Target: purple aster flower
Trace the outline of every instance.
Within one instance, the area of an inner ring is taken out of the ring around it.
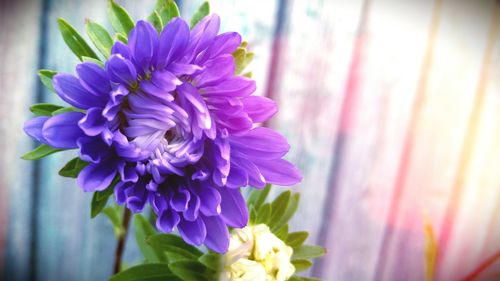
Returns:
[[[78,148],[81,159],[90,163],[80,173],[77,179],[78,185],[86,192],[105,190],[118,174],[120,180],[114,190],[117,203],[126,205],[132,212],[141,212],[149,202],[157,216],[156,228],[164,232],[170,232],[176,228],[185,241],[194,245],[204,244],[213,251],[224,252],[228,249],[229,235],[227,227],[243,227],[247,224],[248,212],[239,188],[247,186],[262,188],[268,183],[291,186],[302,179],[297,168],[282,158],[290,148],[286,140],[280,133],[255,125],[266,120],[278,111],[276,104],[268,98],[251,95],[255,90],[255,82],[249,78],[234,75],[235,65],[232,54],[241,43],[241,36],[235,32],[218,34],[220,21],[216,14],[204,18],[192,29],[180,18],[173,18],[159,34],[151,24],[140,20],[130,33],[128,43],[115,42],[104,68],[90,62],[81,63],[76,68],[77,76],[69,74],[57,74],[53,79],[54,89],[63,100],[84,112],[68,112],[49,117],[36,117],[26,122],[25,132],[41,142],[56,148],[69,149]]]

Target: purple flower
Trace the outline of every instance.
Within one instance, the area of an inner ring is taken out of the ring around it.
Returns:
[[[68,112],[50,117],[36,117],[26,123],[25,131],[35,139],[56,148],[78,148],[81,159],[91,163],[79,173],[77,183],[85,192],[101,191],[107,188],[118,174],[121,179],[115,188],[116,203],[126,205],[132,212],[141,212],[148,202],[158,216],[156,227],[163,232],[170,232],[176,227],[185,241],[194,245],[205,244],[208,248],[221,253],[227,251],[229,240],[228,227],[243,227],[247,224],[248,212],[239,188],[247,186],[262,188],[268,183],[291,186],[302,179],[297,168],[282,158],[290,148],[286,139],[274,130],[254,125],[269,119],[277,110],[276,104],[267,98],[251,95],[255,90],[255,81],[242,76],[234,76],[235,64],[232,54],[241,43],[240,34],[233,32],[218,34],[220,21],[217,15],[206,16],[190,31],[186,22],[179,18],[172,19],[160,34],[147,21],[139,21],[130,33],[127,46],[119,41],[115,43],[104,68],[89,62],[80,63],[76,68],[77,76],[69,74],[58,74],[53,79],[54,88],[59,96],[72,106],[86,112]]]

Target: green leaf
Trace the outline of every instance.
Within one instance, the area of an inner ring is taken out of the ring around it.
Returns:
[[[182,281],[173,274],[166,263],[150,263],[148,264],[142,264],[135,266],[129,268],[123,271],[118,273],[110,278],[109,281],[163,281],[167,280],[178,281]]]
[[[210,13],[210,7],[208,1],[205,1],[198,9],[192,17],[191,20],[191,28],[193,28],[199,21]]]
[[[169,266],[170,270],[178,277],[185,281],[210,281],[215,280],[215,272],[207,267],[201,263],[197,261],[185,260],[181,260],[183,261],[178,261],[170,263]]]
[[[268,224],[271,218],[272,213],[272,209],[271,204],[267,203],[263,205],[262,206],[257,213],[257,217],[256,221],[257,225],[259,223]]]
[[[121,217],[123,210],[120,206],[116,205],[114,206],[107,207],[102,210],[102,211],[110,220],[112,222],[114,234],[118,238],[122,237],[125,233],[125,230],[122,225],[122,221]]]
[[[153,24],[153,25],[157,31],[157,32],[161,32],[163,28],[163,25],[162,20],[160,16],[156,10],[155,10],[147,18],[149,22]]]
[[[253,189],[249,196],[248,200],[247,201],[247,205],[249,206],[253,205],[257,211],[258,211],[260,207],[265,201],[269,193],[271,188],[271,184],[267,184],[265,188],[263,189]]]
[[[136,214],[134,217],[135,236],[138,246],[147,262],[166,262],[167,260],[165,255],[163,252],[152,247],[148,244],[146,242],[148,238],[158,233],[153,227],[149,221],[140,214]]]
[[[257,212],[255,208],[253,207],[255,206],[250,206],[249,209],[249,224],[256,224],[257,222]]]
[[[188,259],[195,260],[199,258],[203,253],[195,247],[190,245],[185,242],[178,236],[171,234],[158,234],[148,238],[147,243],[156,249],[167,252],[167,256],[170,262],[173,260],[179,260]]]
[[[126,36],[121,34],[122,33],[116,33],[115,36],[115,41],[117,40],[123,42],[121,43],[127,44],[128,40]]]
[[[33,150],[21,156],[22,159],[27,160],[36,160],[44,157],[49,155],[63,150],[64,149],[60,149],[54,148],[45,144],[42,144],[37,147]]]
[[[222,266],[222,256],[219,254],[214,252],[210,252],[201,256],[198,260],[200,262],[208,268],[212,269],[216,271],[219,271]]]
[[[91,218],[95,218],[104,208],[106,204],[108,199],[113,193],[115,185],[119,182],[119,177],[115,177],[115,178],[108,188],[102,191],[98,191],[94,192],[93,197],[91,203]]]
[[[235,74],[238,75],[242,73],[244,69],[248,66],[253,59],[255,53],[247,51],[245,47],[239,47],[237,48],[237,49],[233,54],[235,65],[236,66],[235,70]]]
[[[271,229],[273,231],[277,230],[277,229],[282,227],[283,225],[288,223],[295,213],[298,207],[298,204],[300,199],[300,195],[299,193],[295,193],[295,194],[291,196],[288,203],[285,211],[279,216],[278,221]]]
[[[309,234],[307,233],[309,232],[302,231],[301,232],[297,232],[289,233],[285,242],[286,242],[287,245],[293,248],[297,248],[301,246],[307,238]]]
[[[290,200],[291,194],[290,190],[283,192],[271,203],[272,214],[271,218],[269,222],[269,226],[271,230],[276,229],[277,226],[279,226],[280,220],[281,218],[284,214],[286,210]]]
[[[104,63],[101,61],[97,59],[92,58],[84,56],[83,58],[82,56],[82,61],[86,62],[90,62],[94,63],[98,65],[102,68],[104,68]]]
[[[110,56],[110,51],[113,44],[113,39],[105,28],[99,24],[88,19],[87,18],[85,25],[87,34],[93,43],[96,48],[102,53],[106,59]]]
[[[250,71],[248,72],[247,72],[241,75],[243,76],[251,79],[253,75],[254,74]]]
[[[179,17],[180,15],[179,9],[175,1],[171,0],[158,0],[156,4],[155,11],[158,12],[163,24],[163,26],[167,25],[170,20],[175,17]]]
[[[302,259],[298,260],[293,260],[292,263],[294,265],[295,269],[296,272],[300,272],[306,270],[312,266],[314,264],[310,261],[305,259]]]
[[[65,107],[61,108],[52,112],[52,116],[53,116],[64,113],[69,112],[80,112],[85,113],[85,111],[78,109],[74,107]]]
[[[322,247],[313,245],[303,245],[293,250],[292,260],[303,259],[307,259],[320,257],[324,255],[326,250]]]
[[[64,177],[77,178],[81,170],[89,164],[89,163],[82,160],[78,157],[73,158],[73,159],[66,163],[64,167],[59,171],[59,175]]]
[[[68,22],[61,18],[59,18],[58,21],[59,29],[62,35],[64,40],[67,45],[77,57],[81,60],[83,56],[89,57],[93,58],[98,59],[97,55],[94,52],[79,33],[71,26]]]
[[[44,69],[42,69],[38,71],[38,74],[43,85],[50,90],[50,91],[55,92],[54,87],[53,89],[52,79],[57,73],[57,72],[50,70]]]
[[[134,22],[128,12],[121,6],[117,4],[112,0],[109,1],[108,16],[110,21],[113,28],[116,32],[121,34],[127,38],[129,33],[134,27]]]
[[[274,231],[272,231],[280,240],[285,241],[288,235],[288,228],[289,230],[288,224],[284,224],[286,225],[283,225],[278,229]]]
[[[30,111],[37,116],[52,116],[52,113],[57,110],[63,108],[62,106],[51,104],[46,103],[43,103],[39,104],[35,104],[30,107]]]

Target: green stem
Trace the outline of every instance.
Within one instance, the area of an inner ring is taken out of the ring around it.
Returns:
[[[118,238],[115,254],[115,258],[113,274],[115,274],[119,272],[120,271],[122,258],[124,252],[127,234],[128,232],[129,224],[131,216],[131,213],[129,209],[125,207],[125,210],[123,215],[122,224],[123,234]]]

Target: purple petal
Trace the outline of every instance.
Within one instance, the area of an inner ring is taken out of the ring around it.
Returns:
[[[86,135],[91,136],[96,136],[103,132],[106,127],[107,129],[107,120],[102,114],[102,109],[96,108],[90,108],[87,112],[85,116],[78,122],[79,127],[84,131]]]
[[[201,190],[197,193],[199,197],[200,198],[201,198],[200,210],[204,216],[216,216],[220,214],[221,210],[220,203],[221,205],[221,196],[219,192],[215,189],[211,187],[205,186],[200,189]]]
[[[205,17],[196,24],[193,28],[190,33],[190,39],[188,44],[187,57],[187,61],[190,62],[194,59],[197,54],[208,47],[213,41],[219,30],[220,24],[220,18],[216,14],[212,14]]]
[[[44,124],[50,117],[46,116],[39,116],[31,119],[25,122],[24,127],[24,132],[38,141],[44,143],[46,143],[46,141],[43,137],[42,130],[42,128]]]
[[[118,54],[110,57],[106,63],[105,68],[110,78],[113,82],[131,85],[136,82],[137,76],[137,72],[132,62],[129,60]]]
[[[302,176],[300,172],[294,165],[287,161],[282,159],[277,159],[273,160],[268,160],[262,161],[255,163],[264,177],[267,182],[270,183],[285,186],[293,185],[298,183],[302,180]]]
[[[108,77],[106,72],[98,65],[94,63],[88,62],[77,64],[76,71],[80,79],[80,81],[83,87],[96,96],[101,97],[106,97],[111,90],[111,85]]]
[[[257,96],[248,96],[250,97],[245,97],[242,101],[244,105],[244,109],[253,121],[255,123],[264,122],[271,118],[271,117],[278,112],[278,108],[275,102],[269,98]]]
[[[135,165],[131,164],[126,164],[125,162],[121,162],[123,163],[120,163],[118,170],[120,174],[122,182],[137,182],[139,178],[139,177],[135,169]]]
[[[127,59],[130,60],[131,58],[130,50],[127,45],[120,41],[116,41],[113,46],[111,50],[111,55],[113,55],[118,54]]]
[[[91,107],[99,107],[104,106],[105,100],[90,93],[80,84],[80,80],[74,76],[69,74],[61,73],[53,76],[53,82],[54,88],[57,94],[65,101],[73,106],[83,109],[87,109]]]
[[[207,60],[221,55],[228,54],[232,54],[237,48],[241,43],[241,36],[236,32],[225,32],[227,33],[220,34],[215,37],[213,43],[200,55],[195,59],[196,63],[201,64]]]
[[[125,96],[129,93],[128,89],[124,86],[120,85],[110,93],[110,98],[107,103],[104,109],[103,110],[103,116],[109,121],[113,120],[116,116],[121,107],[122,102]]]
[[[84,117],[84,114],[79,112],[67,112],[60,114],[56,115],[45,121],[42,131],[43,139],[45,139],[48,144],[56,148],[62,148],[69,149],[77,147],[77,139],[86,135],[84,133],[78,126],[78,121]]]
[[[184,219],[189,221],[193,221],[197,219],[198,217],[200,207],[201,201],[200,203],[200,198],[196,195],[195,194],[191,194],[191,199],[188,204],[187,209],[183,214]]]
[[[177,226],[180,221],[180,218],[178,214],[170,208],[169,208],[165,210],[158,216],[156,223],[156,227],[160,230],[165,233],[169,233],[173,231],[173,229]]]
[[[115,199],[117,203],[117,204],[122,205],[126,203],[127,195],[127,190],[131,188],[133,188],[133,183],[118,182],[114,189]]]
[[[78,185],[86,192],[101,191],[106,189],[110,185],[114,178],[116,173],[117,167],[117,162],[114,160],[108,160],[97,163],[91,163],[82,170],[78,176],[77,181]]]
[[[202,94],[208,96],[222,96],[239,97],[243,97],[247,96],[251,94],[255,91],[256,87],[255,81],[245,77],[241,76],[234,76],[213,86],[205,87],[201,90]]]
[[[177,76],[186,75],[191,75],[196,73],[204,69],[204,68],[201,67],[195,64],[194,64],[173,63],[169,65],[168,70]]]
[[[99,163],[101,160],[109,155],[109,146],[100,138],[96,137],[92,138],[88,137],[82,137],[77,140],[77,144],[79,149],[80,158],[85,161],[95,163]]]
[[[222,254],[228,251],[229,244],[229,232],[226,225],[223,221],[219,216],[212,216],[208,217],[206,216],[202,216],[204,222],[206,227],[207,233],[205,241],[205,245],[210,249],[214,251]]]
[[[283,157],[289,150],[290,146],[284,136],[273,130],[265,127],[257,127],[240,136],[232,136],[228,139],[233,149],[232,154],[242,157],[254,159],[274,159]]]
[[[259,169],[253,162],[243,158],[239,158],[233,157],[232,160],[232,164],[237,163],[237,167],[238,166],[245,170],[248,176],[248,184],[252,186],[257,188],[261,188],[265,187],[266,183],[266,179],[264,177],[261,173]]]
[[[151,82],[152,80],[153,84],[160,88],[164,91],[169,92],[174,90],[177,86],[182,84],[182,82],[172,73],[168,71],[164,70],[165,71],[157,71],[153,72]]]
[[[234,59],[232,55],[224,55],[218,57],[214,59],[209,60],[205,65],[205,69],[196,76],[193,81],[194,85],[200,88],[204,87],[218,84],[225,79],[229,78],[234,74],[235,68]]]
[[[221,216],[226,224],[232,227],[236,227],[241,228],[247,225],[248,219],[248,212],[245,201],[239,189],[231,189],[223,187],[218,190],[221,196]]]
[[[131,31],[129,35],[128,44],[129,48],[133,54],[133,60],[138,70],[139,68],[143,73],[147,73],[151,65],[153,59],[158,48],[158,35],[155,29],[149,22],[143,20],[139,20],[136,25]]]
[[[180,18],[174,18],[167,24],[163,30],[160,35],[158,52],[157,67],[162,68],[168,65],[175,59],[179,57],[185,49],[187,45],[189,38],[189,28],[185,21]]]
[[[185,241],[189,244],[194,245],[198,245],[202,244],[205,239],[207,234],[206,227],[202,219],[198,218],[197,220],[193,221],[181,220],[178,225],[178,229],[180,234]]]
[[[226,186],[230,188],[236,188],[243,187],[248,185],[248,175],[246,171],[235,163],[233,162],[231,165],[230,172],[227,179]]]
[[[187,189],[183,188],[181,188],[176,192],[174,192],[173,196],[172,196],[170,201],[170,205],[174,210],[178,212],[182,212],[186,210],[188,207],[188,201],[189,203],[191,197],[190,193]]]

